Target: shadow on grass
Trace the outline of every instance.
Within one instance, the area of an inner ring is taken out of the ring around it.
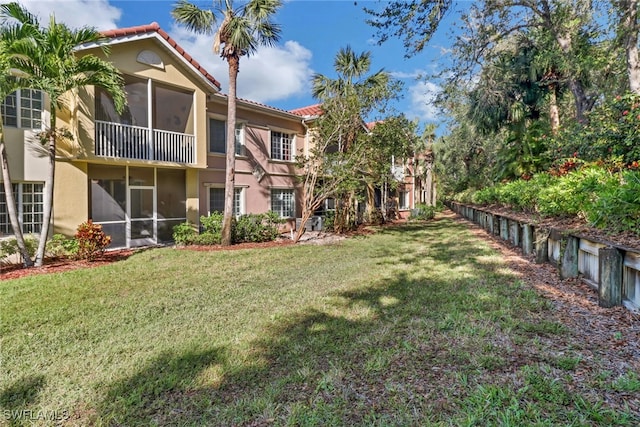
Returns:
[[[200,351],[192,351],[180,354],[165,353],[161,355],[134,376],[113,384],[109,386],[102,404],[99,408],[100,416],[100,421],[112,425],[168,425],[171,417],[180,417],[189,412],[194,394],[190,392],[197,377],[205,370],[217,365],[224,365],[226,361],[225,350],[217,348]]]
[[[3,408],[11,410],[14,409],[23,409],[38,400],[38,397],[45,384],[45,377],[41,375],[35,375],[21,378],[13,382],[0,392],[0,404]]]
[[[393,278],[382,278],[353,290],[330,293],[322,305],[305,307],[281,320],[274,320],[260,332],[260,338],[247,344],[250,350],[215,348],[192,351],[163,354],[131,377],[107,386],[97,417],[105,425],[139,425],[422,425],[435,423],[450,424],[452,419],[464,420],[460,413],[464,397],[474,376],[489,381],[503,371],[512,376],[494,380],[508,382],[519,367],[538,363],[539,359],[526,353],[511,355],[513,348],[500,348],[486,338],[510,328],[507,323],[524,317],[536,305],[510,288],[513,278],[497,270],[497,264],[478,262],[482,257],[493,253],[470,237],[451,236],[446,230],[464,227],[445,221],[436,221],[425,225],[386,228],[380,232],[396,235],[401,239],[429,240],[426,251],[412,260],[389,248],[373,248],[374,256],[396,263],[418,262],[421,256],[430,256],[445,266],[444,271],[409,273],[397,270]],[[446,271],[459,264],[472,264],[473,268],[463,279]],[[561,413],[565,407],[547,410],[552,420],[564,420]],[[493,272],[488,280],[485,271]]]

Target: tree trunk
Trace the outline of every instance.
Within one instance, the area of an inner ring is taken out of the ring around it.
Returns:
[[[29,267],[33,266],[33,262],[27,250],[22,231],[18,218],[16,207],[16,203],[13,192],[12,184],[7,156],[2,123],[0,117],[0,162],[2,170],[2,176],[5,193],[5,200],[10,221],[20,254],[22,257],[24,266]]]
[[[557,83],[552,83],[548,85],[550,97],[549,98],[549,107],[550,121],[551,131],[553,135],[556,135],[559,129],[560,125],[559,110],[557,102]]]
[[[372,183],[368,182],[366,184],[366,194],[367,198],[366,213],[366,221],[373,224],[378,225],[381,219],[376,213],[377,210],[375,206],[375,189]]]
[[[589,104],[584,87],[581,81],[573,76],[573,73],[570,73],[570,77],[568,79],[568,85],[574,98],[576,110],[576,118],[580,123],[584,123],[586,119],[585,114],[589,108]],[[564,54],[571,59],[572,51],[572,40],[570,34],[560,34],[556,32],[556,40]]]
[[[222,246],[228,246],[232,244],[232,227],[235,185],[235,138],[236,116],[236,93],[237,77],[239,70],[239,56],[232,55],[227,58],[229,67],[229,88],[227,118],[226,147],[226,164],[225,187],[224,212],[221,234],[221,242]]]
[[[639,33],[638,16],[638,0],[623,0],[618,3],[619,10],[621,17],[621,27],[623,44],[626,52],[627,68],[630,89],[633,93],[640,94],[640,63],[638,49],[638,37]]]
[[[53,208],[54,183],[56,160],[56,113],[55,106],[56,100],[51,99],[50,126],[48,140],[48,145],[49,171],[44,186],[43,205],[43,220],[38,248],[36,253],[35,262],[35,266],[39,267],[43,265],[44,261],[46,245],[48,238]]]

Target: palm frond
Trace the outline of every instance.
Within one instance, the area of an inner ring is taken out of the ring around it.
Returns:
[[[0,4],[0,22],[4,24],[8,21],[15,20],[22,25],[28,25],[36,27],[39,27],[39,22],[36,16],[28,11],[28,10],[16,2],[9,2],[11,3]]]
[[[202,9],[186,0],[179,0],[177,4],[175,4],[171,14],[174,19],[180,24],[185,26],[190,31],[201,34],[213,34],[217,20],[213,11],[206,9]]]

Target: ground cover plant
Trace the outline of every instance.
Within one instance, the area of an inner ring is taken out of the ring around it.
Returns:
[[[639,400],[629,397],[640,391],[637,375],[628,365],[611,363],[587,341],[574,339],[572,330],[557,320],[553,305],[522,282],[494,249],[468,231],[467,226],[441,215],[434,220],[392,227],[327,246],[291,245],[267,249],[205,252],[168,248],[143,251],[110,266],[0,282],[2,351],[0,403],[5,422],[12,425],[53,424],[49,421],[10,417],[24,409],[60,417],[61,425],[316,425],[637,425],[640,420]]]
[[[484,205],[498,204],[517,211],[539,214],[546,217],[574,217],[584,220],[593,226],[619,232],[632,232],[640,235],[640,171],[635,168],[612,168],[612,164],[593,163],[578,167],[574,164],[569,171],[537,174],[529,179],[521,179],[466,193],[460,200]]]

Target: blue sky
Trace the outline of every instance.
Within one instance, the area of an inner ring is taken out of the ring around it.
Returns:
[[[405,50],[400,40],[391,40],[380,46],[373,42],[374,29],[365,23],[368,16],[363,10],[363,6],[376,9],[384,7],[385,1],[309,0],[286,0],[275,18],[282,28],[282,37],[277,46],[272,48],[260,48],[254,56],[241,59],[238,87],[238,96],[287,110],[317,103],[310,95],[310,78],[315,72],[333,77],[333,61],[340,48],[350,45],[356,52],[372,51],[372,71],[383,69],[405,82],[403,98],[395,107],[411,119],[416,118],[423,124],[430,122],[440,123],[431,102],[439,87],[435,81],[416,80],[418,76],[427,74],[439,69],[447,58],[448,31],[453,15],[444,21],[433,40],[423,52],[410,59],[404,58]],[[225,62],[211,52],[212,37],[195,35],[178,26],[169,14],[175,1],[153,0],[23,0],[22,4],[46,23],[51,12],[55,13],[56,19],[74,27],[90,25],[103,30],[147,24],[155,21],[222,83],[222,91],[227,93],[227,68]],[[213,2],[195,2],[205,8]]]

